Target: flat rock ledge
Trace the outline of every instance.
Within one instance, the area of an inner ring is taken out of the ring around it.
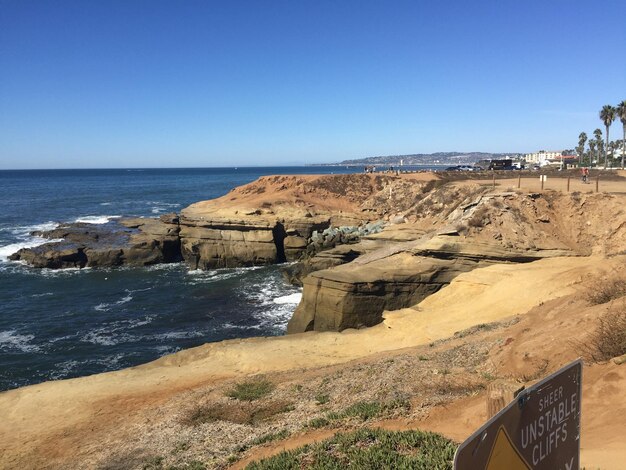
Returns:
[[[63,224],[52,230],[32,233],[32,235],[44,237],[52,241],[35,247],[24,248],[9,256],[9,260],[25,262],[33,267],[55,269],[94,267],[137,266],[145,266],[162,263],[182,262],[179,233],[180,229],[178,216],[174,214],[166,214],[157,219],[153,218],[132,218],[114,219],[105,224],[97,224],[77,223]]]

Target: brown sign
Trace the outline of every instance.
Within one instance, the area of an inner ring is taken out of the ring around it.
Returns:
[[[579,469],[582,360],[577,360],[531,387],[520,392],[514,400],[465,441],[457,450],[454,461],[454,470],[529,470],[533,469],[568,470]]]

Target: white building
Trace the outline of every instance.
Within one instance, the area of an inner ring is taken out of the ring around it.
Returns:
[[[549,164],[550,162],[561,158],[562,151],[549,151],[541,150],[535,153],[530,153],[525,155],[525,159],[527,163],[535,164],[541,166]]]

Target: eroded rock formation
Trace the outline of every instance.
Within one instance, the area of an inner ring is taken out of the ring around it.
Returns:
[[[181,261],[178,217],[174,214],[168,214],[156,219],[147,218],[117,219],[101,225],[81,223],[64,224],[52,230],[32,234],[53,240],[36,247],[22,249],[8,258],[15,261],[23,261],[34,267],[55,269],[93,267],[106,267],[126,265],[140,266]]]

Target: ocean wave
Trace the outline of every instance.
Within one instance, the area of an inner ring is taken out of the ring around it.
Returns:
[[[60,241],[58,240],[52,240],[41,237],[31,235],[31,232],[40,231],[52,230],[60,224],[50,221],[44,223],[11,227],[9,231],[11,233],[12,243],[0,246],[0,261],[7,261],[9,256],[24,248],[32,248],[49,242]]]
[[[45,292],[43,293],[33,294],[29,297],[36,298],[40,297],[51,296],[55,294],[52,292]]]
[[[207,283],[211,283],[226,280],[240,276],[248,272],[266,268],[263,266],[253,266],[249,267],[229,268],[216,269],[207,271],[198,269],[194,270],[190,270],[186,273],[191,278],[187,280],[187,284],[191,285],[195,285]]]
[[[97,311],[109,311],[111,307],[122,305],[131,301],[133,298],[130,291],[126,291],[127,295],[123,297],[119,300],[111,303],[101,303],[93,308]],[[145,290],[150,290],[148,289],[142,289]]]
[[[155,317],[154,315],[147,315],[139,318],[132,318],[115,321],[105,325],[92,329],[80,337],[80,341],[106,346],[111,346],[123,343],[143,341],[152,337],[154,335],[134,335],[129,333],[130,330],[152,323]]]
[[[187,265],[183,262],[178,262],[176,263],[163,263],[151,265],[142,268],[147,271],[159,271],[180,270]]]
[[[144,336],[142,339],[147,339],[160,341],[167,340],[186,339],[199,337],[204,336],[203,332],[195,330],[189,330],[187,331],[173,331],[165,333],[161,333],[149,335]]]
[[[111,355],[96,359],[86,359],[81,361],[75,360],[69,360],[54,364],[55,369],[50,373],[49,378],[52,380],[57,380],[66,378],[71,375],[74,376],[76,371],[81,369],[88,365],[99,365],[104,366],[103,371],[117,370],[125,365],[120,362],[133,354],[125,354],[119,353],[117,354]]]
[[[17,350],[23,352],[38,352],[42,349],[40,347],[30,343],[36,337],[30,334],[22,335],[23,334],[18,334],[16,330],[7,330],[5,331],[0,331],[0,350]]]
[[[177,203],[169,203],[158,201],[146,201],[146,204],[151,206],[151,213],[155,214],[159,214],[164,212],[171,211],[181,206],[181,204]]]
[[[50,242],[61,241],[59,240],[52,240],[39,237],[31,237],[29,240],[10,244],[4,246],[0,246],[0,261],[7,261],[9,256],[17,252],[21,249],[26,248],[33,248],[44,244]]]
[[[162,356],[175,353],[181,350],[181,349],[182,348],[173,346],[165,345],[159,345],[154,348],[160,356]]]
[[[81,274],[83,272],[92,270],[93,268],[87,266],[82,268],[78,267],[65,268],[61,269],[42,268],[37,270],[36,272],[43,277],[50,278],[65,277],[77,275]]]
[[[257,306],[252,315],[252,324],[240,328],[245,329],[251,329],[252,325],[258,326],[258,329],[268,329],[276,331],[277,333],[282,332],[286,329],[287,324],[302,296],[302,290],[286,284],[280,277],[270,277],[248,284],[244,290],[244,296]]]
[[[79,341],[87,342],[103,346],[114,346],[123,343],[141,342],[142,343],[152,341],[165,342],[173,340],[177,340],[195,338],[204,336],[204,333],[196,330],[178,331],[171,331],[164,333],[159,333],[140,335],[134,335],[125,331],[141,325],[141,322],[136,322],[134,326],[126,325],[126,327],[119,326],[121,322],[116,322],[118,326],[111,329],[112,325],[91,330],[81,337]],[[148,322],[142,324],[150,323]]]
[[[105,215],[103,216],[85,216],[77,218],[74,222],[76,223],[99,224],[107,224],[110,220],[115,219],[123,217],[119,215]]]
[[[58,227],[59,223],[51,221],[43,222],[43,223],[27,225],[13,227],[10,231],[13,235],[20,237],[29,237],[31,232],[38,231],[45,231],[52,230]]]
[[[138,338],[132,335],[125,333],[118,334],[105,327],[101,328],[97,328],[88,332],[79,339],[81,341],[103,346],[113,346],[122,343],[135,342]]]
[[[300,292],[290,294],[274,298],[273,301],[276,304],[299,304],[302,298],[302,293]]]
[[[223,329],[227,329],[248,330],[261,330],[262,328],[263,327],[259,324],[243,325],[237,325],[230,323],[225,323],[220,327]]]

